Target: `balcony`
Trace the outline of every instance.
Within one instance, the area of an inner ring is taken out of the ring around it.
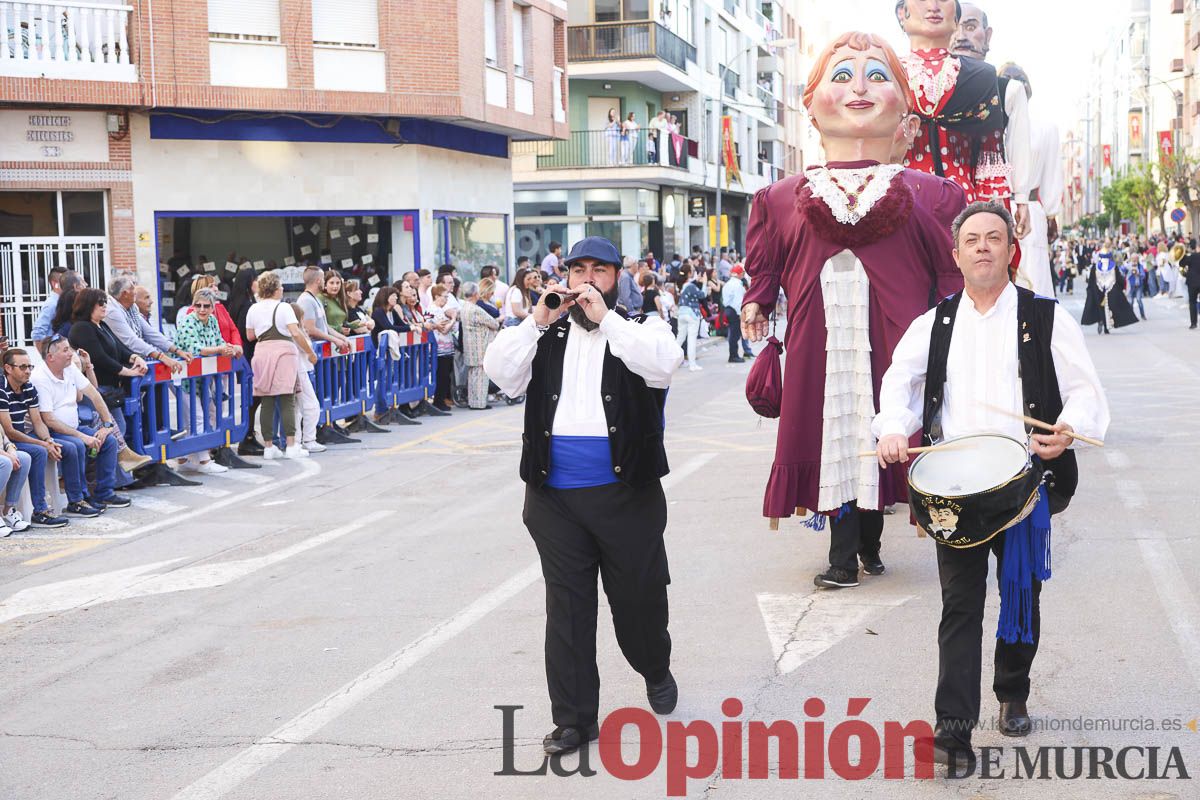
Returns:
[[[83,2],[35,3],[0,0],[0,56],[0,75],[8,76],[129,82],[137,82],[136,67],[131,63],[128,30],[132,6]]]
[[[724,0],[724,10],[730,15],[736,17],[738,9],[738,4],[737,0]]]
[[[737,99],[737,90],[740,84],[740,77],[738,73],[730,69],[726,69],[723,76],[724,88],[724,92],[726,96]]]
[[[537,154],[536,167],[540,170],[590,168],[611,168],[662,167],[688,170],[690,161],[698,156],[698,142],[677,135],[664,137],[664,147],[656,147],[649,138],[647,129],[639,129],[637,133],[623,138],[617,131],[572,131],[568,139],[549,142],[513,142],[513,154]]]
[[[568,34],[568,57],[570,62],[590,62],[655,58],[686,73],[688,61],[696,62],[696,48],[660,24],[650,21],[639,21],[569,26]]]

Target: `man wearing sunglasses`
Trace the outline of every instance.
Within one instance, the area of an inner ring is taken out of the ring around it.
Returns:
[[[19,347],[4,351],[3,360],[4,379],[0,384],[0,427],[19,452],[27,454],[30,460],[29,485],[33,510],[30,522],[35,527],[54,528],[67,526],[67,518],[52,514],[46,500],[45,476],[47,459],[58,463],[62,456],[61,446],[53,440],[40,412],[37,393],[30,382],[32,363],[27,352]],[[14,523],[6,518],[6,524],[15,529]],[[53,339],[62,340],[61,336],[53,335]]]

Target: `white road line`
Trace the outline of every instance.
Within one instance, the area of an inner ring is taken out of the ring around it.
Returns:
[[[1143,538],[1138,540],[1139,548],[1168,620],[1182,651],[1182,659],[1192,674],[1196,688],[1200,687],[1200,604],[1189,588],[1187,581],[1172,551],[1170,540],[1156,538]]]
[[[131,497],[134,508],[143,508],[157,513],[168,514],[184,510],[187,506],[174,503],[160,498],[151,497],[140,493]]]
[[[158,571],[184,559],[173,559],[115,571],[45,584],[22,590],[0,602],[0,624],[24,616],[67,611],[130,598],[221,586],[277,563],[343,537],[395,513],[391,511],[376,511],[357,521],[311,537],[262,556],[230,561],[203,562],[163,572]]]
[[[1131,468],[1132,462],[1128,455],[1123,451],[1115,449],[1106,449],[1104,451],[1105,458],[1111,468],[1117,471],[1124,471]]]
[[[232,492],[228,490],[205,485],[198,486],[186,486],[180,487],[180,490],[205,497],[216,498],[228,497]]]
[[[251,470],[240,470],[230,469],[229,471],[216,475],[217,479],[222,479],[245,483],[260,485],[272,482],[274,479]]]
[[[320,463],[310,459],[301,460],[299,474],[241,493],[208,503],[203,506],[181,514],[166,516],[156,521],[113,536],[113,538],[131,538],[169,526],[175,526],[183,522],[270,492],[278,491],[292,484],[309,480],[321,471]]]
[[[217,800],[232,790],[394,679],[403,674],[425,657],[541,578],[540,563],[534,562],[494,589],[327,696],[294,718],[174,795],[173,800]],[[663,480],[665,489],[697,471],[715,457],[717,453],[702,453],[693,457]]]
[[[253,745],[176,794],[173,800],[217,800],[249,778],[394,679],[403,674],[425,657],[534,583],[541,576],[540,565],[536,561],[496,588],[327,696]]]

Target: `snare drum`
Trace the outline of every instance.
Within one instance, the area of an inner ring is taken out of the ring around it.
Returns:
[[[956,438],[940,443],[953,446],[924,453],[911,462],[908,477],[911,508],[918,525],[940,544],[961,549],[982,545],[1029,515],[1038,501],[1044,470],[1031,459],[1025,444],[1008,436],[996,434],[983,434]]]

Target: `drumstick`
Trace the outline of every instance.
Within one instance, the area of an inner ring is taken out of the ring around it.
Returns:
[[[989,404],[984,404],[984,406],[995,413],[1021,420],[1027,424],[1053,433],[1060,433],[1072,439],[1081,441],[1097,447],[1104,447],[1104,442],[1100,440],[1070,431],[1056,431],[1052,425],[1032,417],[1015,413]]]

